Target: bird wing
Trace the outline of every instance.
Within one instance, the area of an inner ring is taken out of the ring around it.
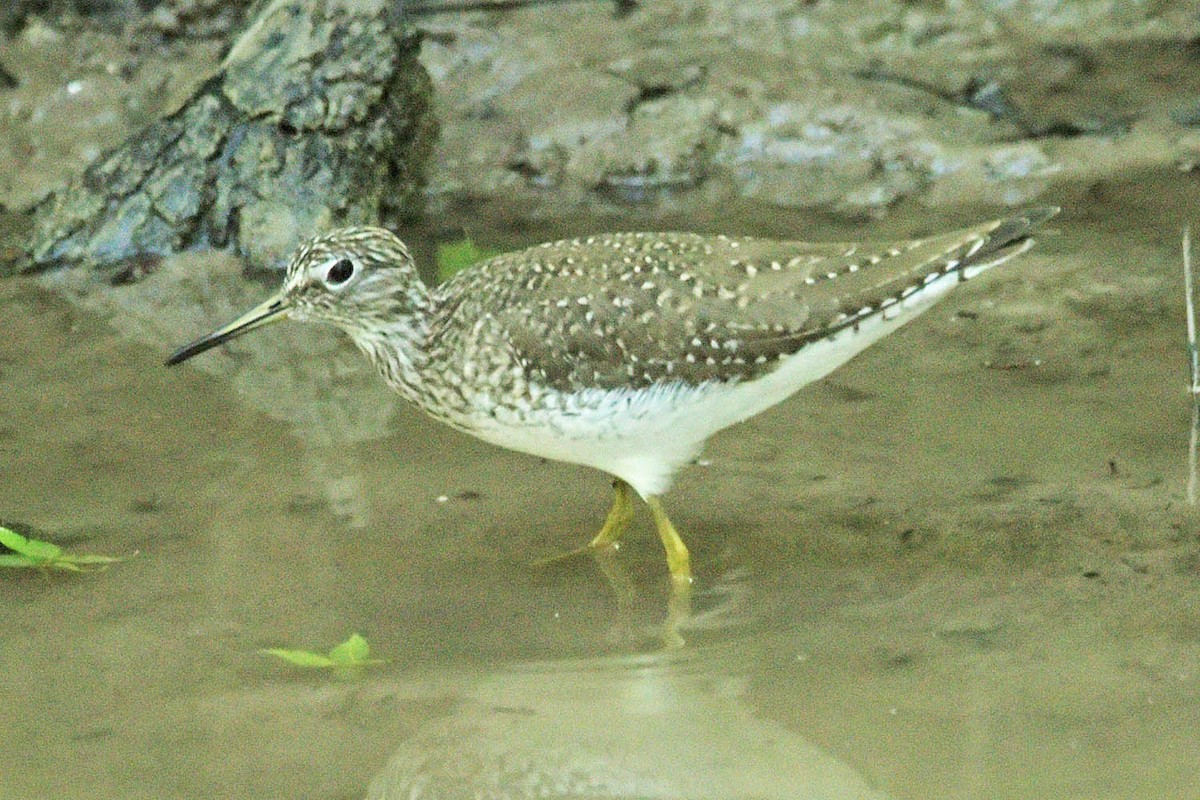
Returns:
[[[527,378],[558,389],[639,387],[673,379],[687,384],[754,379],[774,369],[781,359],[822,338],[861,321],[914,292],[938,275],[954,271],[965,277],[1004,259],[1023,247],[1031,231],[1055,212],[1050,209],[1037,209],[950,233],[896,243],[813,243],[677,233],[624,233],[553,242],[497,257],[456,277],[437,294],[458,300],[444,317],[465,315],[476,320],[477,335],[503,339]]]

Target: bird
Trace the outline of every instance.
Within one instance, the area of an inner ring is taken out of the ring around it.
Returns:
[[[957,284],[1030,248],[1033,232],[1060,210],[1049,205],[1023,210],[962,229],[902,241],[833,243],[677,232],[606,233],[545,243],[489,258],[430,288],[420,278],[410,250],[400,238],[380,226],[346,227],[316,236],[294,251],[279,291],[240,317],[176,350],[165,362],[172,366],[253,330],[284,319],[329,323],[348,335],[393,390],[435,419],[492,444],[540,457],[595,468],[613,477],[614,501],[599,531],[581,551],[618,547],[633,518],[636,497],[644,501],[653,518],[675,585],[692,583],[689,550],[661,501],[679,469],[695,459],[709,436],[774,406],[927,310]]]

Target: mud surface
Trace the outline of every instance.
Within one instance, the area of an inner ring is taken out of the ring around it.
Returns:
[[[529,562],[580,545],[600,525],[611,491],[602,475],[498,450],[438,425],[394,399],[333,331],[295,326],[267,330],[173,371],[160,366],[169,349],[265,296],[230,255],[170,257],[136,281],[74,270],[0,281],[0,522],[86,552],[138,555],[98,575],[0,574],[0,727],[14,755],[0,772],[0,798],[395,797],[429,786],[515,797],[780,797],[873,798],[1193,798],[1200,736],[1200,516],[1185,500],[1189,424],[1179,234],[1200,206],[1200,181],[1171,156],[1166,126],[1140,137],[1136,122],[1127,133],[1049,138],[1037,146],[1090,149],[1090,159],[1067,159],[1033,194],[1066,210],[1032,252],[960,288],[929,314],[778,407],[713,439],[702,463],[682,473],[666,504],[692,548],[698,583],[682,652],[659,648],[668,595],[660,549],[644,515],[607,574],[588,559],[536,571]],[[742,196],[705,208],[604,206],[534,225],[529,207],[488,202],[402,232],[420,255],[456,225],[484,246],[508,247],[590,230],[646,227],[646,219],[688,229],[837,240],[918,235],[996,212],[968,181],[959,200],[933,201],[937,191],[895,200],[887,216],[868,225],[825,207],[782,209]],[[6,117],[0,147],[28,146],[25,158],[0,158],[5,204],[42,194],[127,122],[87,112],[61,87],[56,138],[36,139],[33,119]],[[257,654],[265,646],[325,648],[360,630],[389,663],[355,680],[298,672]],[[25,39],[0,59],[22,77],[14,52],[72,69]],[[127,86],[119,71],[94,100],[103,111]],[[29,77],[6,96],[26,103]]]
[[[0,588],[7,614],[0,659],[18,667],[6,685],[1,724],[28,759],[0,779],[3,797],[356,796],[389,759],[437,774],[437,764],[504,753],[506,764],[538,765],[527,745],[611,711],[614,696],[627,697],[639,715],[667,714],[698,748],[739,742],[779,742],[800,779],[798,752],[824,754],[849,797],[867,783],[892,797],[1189,797],[1200,718],[1200,545],[1195,512],[1184,504],[1187,432],[1177,230],[1200,193],[1191,176],[1168,173],[1061,196],[1070,210],[1033,253],[962,289],[928,316],[776,409],[713,440],[705,464],[685,472],[668,502],[693,546],[699,579],[685,665],[655,652],[666,598],[660,553],[645,519],[619,560],[627,578],[616,592],[589,561],[539,573],[528,562],[579,544],[601,520],[608,492],[602,476],[497,450],[438,426],[390,399],[330,331],[316,382],[289,329],[268,332],[276,361],[268,370],[259,351],[214,357],[233,378],[160,368],[164,350],[130,340],[147,334],[119,312],[82,310],[25,277],[3,284],[4,518],[91,551],[141,555],[102,574],[77,578],[6,574]],[[348,684],[286,671],[255,653],[262,646],[331,644],[358,629],[392,662],[365,682]],[[630,715],[629,756],[584,765],[593,777],[639,753],[673,754]],[[361,378],[357,402],[387,409],[375,423],[352,426],[336,396]],[[735,748],[727,771],[710,779],[736,797],[738,759],[763,752]],[[951,222],[920,216],[879,226],[888,234]],[[547,663],[546,695],[533,691],[521,662]],[[260,411],[267,391],[305,418]]]

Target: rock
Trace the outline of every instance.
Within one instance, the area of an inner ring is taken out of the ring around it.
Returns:
[[[829,212],[853,218],[876,216],[909,197],[931,206],[1030,203],[1067,175],[1103,176],[1135,154],[1140,164],[1194,163],[1195,143],[1184,141],[1200,91],[1186,44],[1200,34],[1200,18],[1178,5],[1116,7],[1106,0],[1070,0],[1047,7],[1025,4],[943,5],[865,0],[859,3],[782,3],[777,0],[659,0],[615,15],[608,4],[580,4],[549,15],[519,9],[509,14],[443,15],[421,19],[434,30],[421,58],[434,75],[447,134],[435,149],[430,208],[447,212],[486,203],[526,219],[612,211],[613,204],[639,204],[649,212],[700,212],[738,200]]]
[[[640,104],[631,115],[629,127],[592,150],[583,152],[574,165],[585,173],[584,179],[613,197],[628,202],[644,202],[664,193],[696,187],[707,177],[720,136],[715,124],[717,105],[710,99],[677,95]]]
[[[253,0],[164,0],[136,24],[135,28],[140,33],[154,33],[166,39],[181,37],[204,38],[230,35],[243,22],[245,14],[251,9]]]
[[[782,725],[756,717],[737,696],[738,690],[712,687],[721,680],[708,673],[647,658],[623,671],[617,663],[550,664],[495,674],[468,688],[453,712],[421,728],[405,740],[368,788],[368,800],[427,798],[492,798],[496,800],[602,800],[611,798],[760,800],[804,797],[810,800],[885,800],[887,795],[871,787],[854,769]]]
[[[36,268],[75,263],[102,263],[196,248],[228,248],[258,267],[279,265],[299,241],[326,227],[411,216],[418,210],[424,160],[434,129],[427,115],[430,89],[428,78],[416,60],[418,38],[392,18],[394,5],[386,0],[271,0],[232,47],[219,72],[176,111],[154,123],[90,165],[81,176],[36,205],[28,254]]]

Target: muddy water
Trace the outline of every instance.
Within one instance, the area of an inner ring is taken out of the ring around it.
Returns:
[[[203,321],[153,336],[136,311],[66,300],[60,276],[0,283],[0,444],[3,522],[87,552],[138,555],[97,575],[0,574],[0,725],[8,755],[0,772],[0,798],[359,797],[429,796],[598,797],[1195,798],[1195,753],[1200,751],[1200,527],[1184,499],[1189,412],[1185,392],[1179,233],[1200,199],[1193,175],[1135,175],[1122,184],[1055,190],[1067,210],[1034,252],[962,288],[928,315],[781,406],[712,440],[704,462],[683,473],[667,502],[693,549],[698,580],[682,651],[659,647],[668,595],[661,555],[645,517],[607,573],[588,559],[536,571],[530,561],[582,544],[603,518],[609,491],[602,475],[497,450],[442,427],[388,397],[332,331],[322,331],[332,381],[362,378],[367,404],[386,409],[368,423],[329,419],[341,405],[320,383],[297,381],[291,398],[252,351],[209,354],[210,364],[164,370],[165,345],[204,331]],[[297,671],[257,654],[266,646],[325,648],[359,630],[389,662],[354,680]],[[912,207],[869,229],[874,236],[904,235],[962,221]],[[785,216],[755,211],[727,223],[743,232],[818,236]],[[301,332],[284,327],[261,332],[284,364]],[[476,239],[514,245],[511,235],[472,228]],[[848,227],[824,227],[827,238],[856,236]],[[523,231],[529,241],[560,231]]]

